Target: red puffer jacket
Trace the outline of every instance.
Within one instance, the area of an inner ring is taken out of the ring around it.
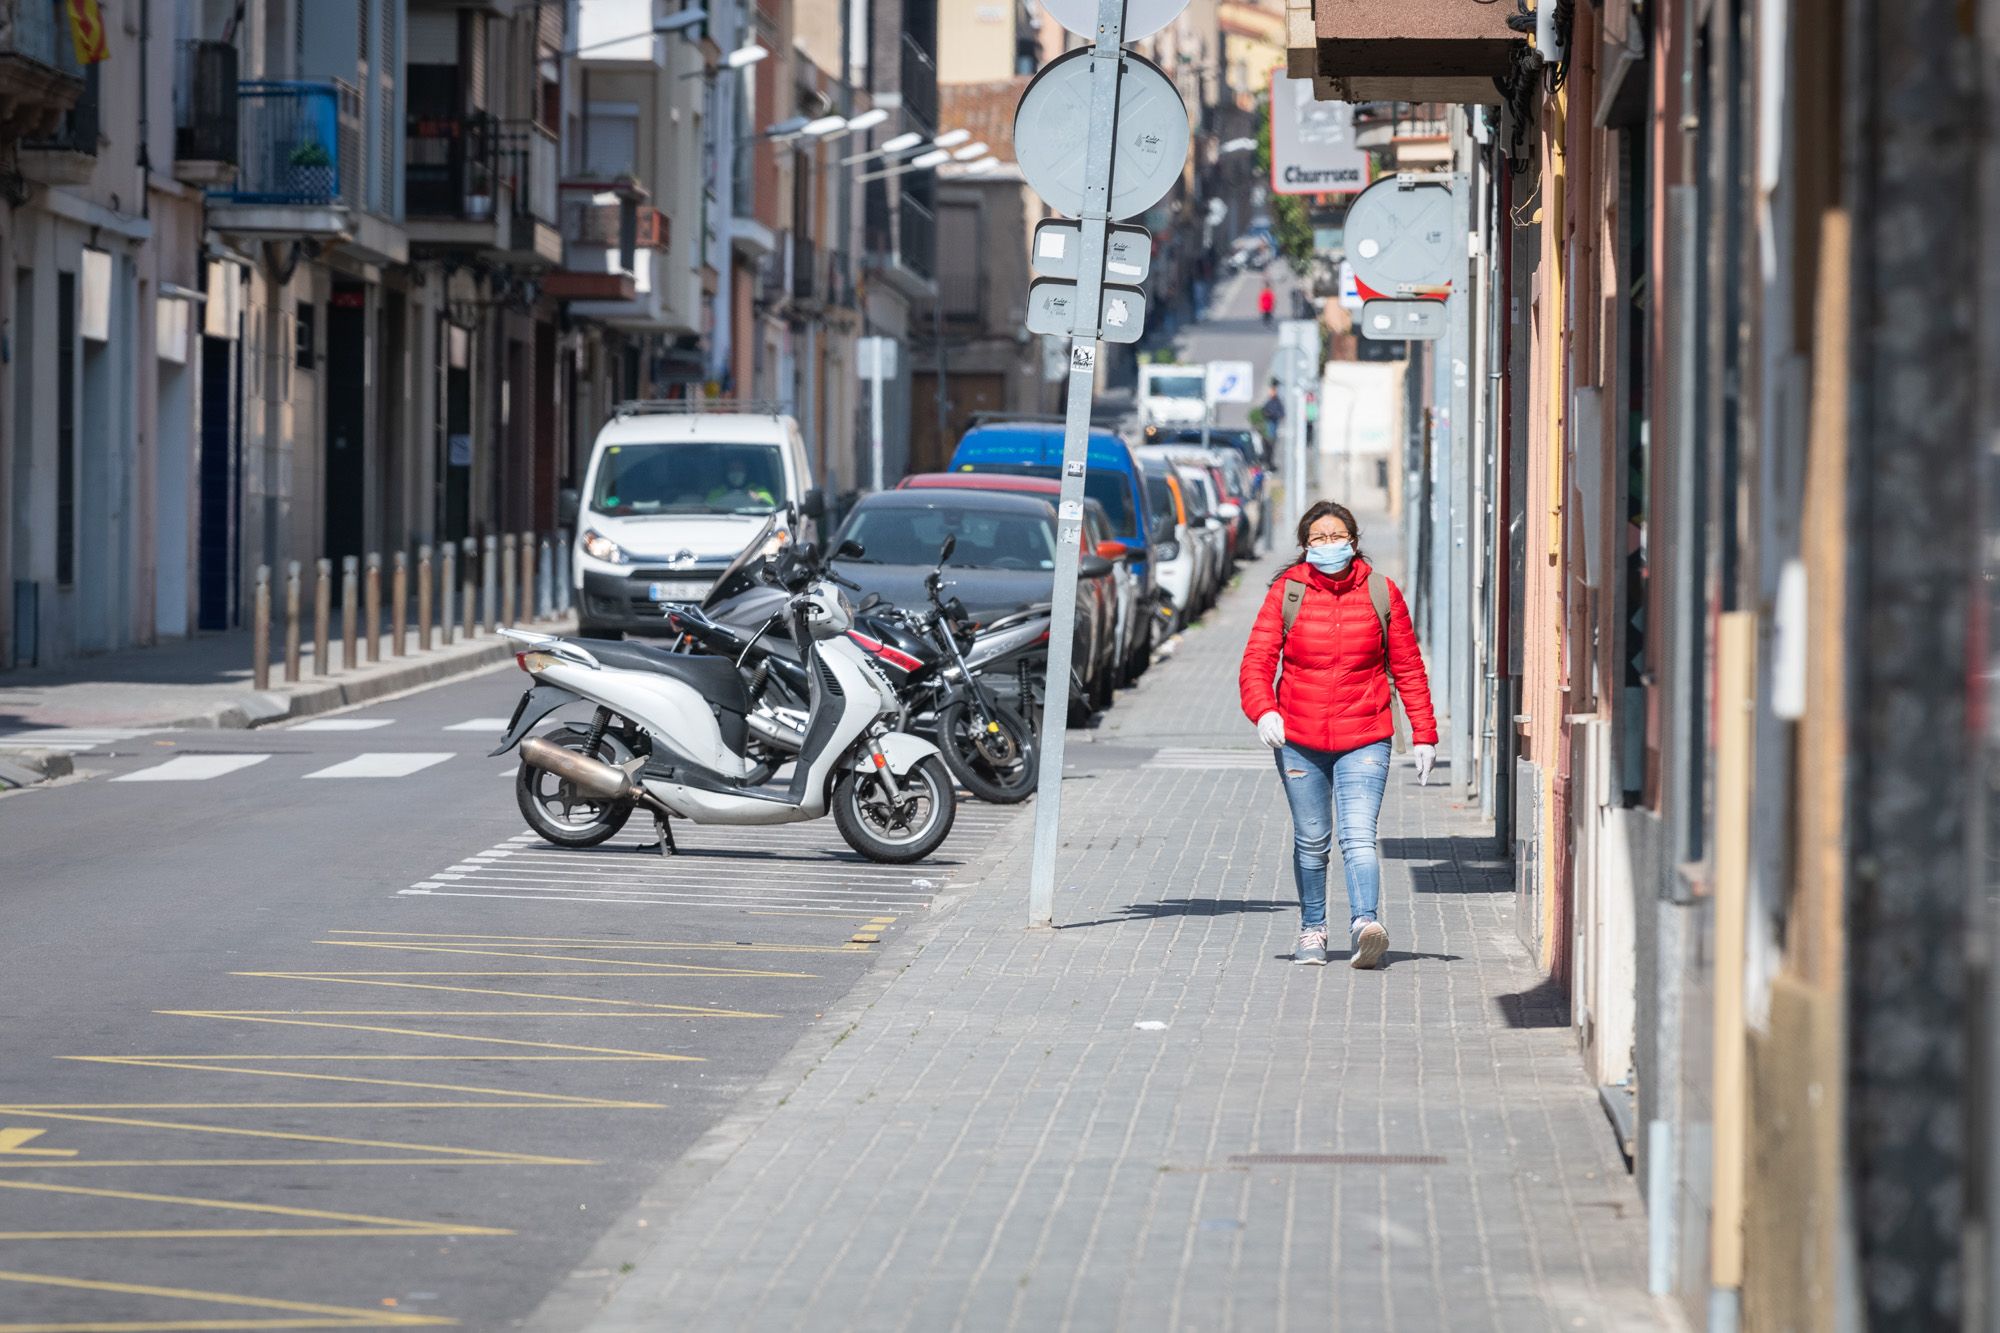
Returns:
[[[1425,668],[1409,613],[1399,589],[1390,581],[1387,670],[1381,625],[1367,590],[1370,565],[1358,557],[1340,575],[1328,575],[1302,563],[1287,571],[1269,590],[1247,642],[1238,677],[1243,711],[1253,722],[1275,708],[1284,720],[1287,741],[1320,751],[1345,751],[1380,741],[1393,735],[1389,677],[1392,673],[1416,744],[1436,744],[1437,732]],[[1289,581],[1304,581],[1308,589],[1288,638],[1283,623],[1284,588]],[[1283,678],[1272,688],[1282,658]]]

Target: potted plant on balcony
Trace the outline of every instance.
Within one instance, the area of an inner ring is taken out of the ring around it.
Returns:
[[[333,191],[333,159],[325,144],[316,139],[305,139],[294,144],[287,157],[289,193],[299,196],[318,198],[332,197]]]

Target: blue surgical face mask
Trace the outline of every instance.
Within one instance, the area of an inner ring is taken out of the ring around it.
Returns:
[[[1345,570],[1353,560],[1355,552],[1352,542],[1343,540],[1310,547],[1306,550],[1306,559],[1316,569],[1329,574],[1337,574]]]

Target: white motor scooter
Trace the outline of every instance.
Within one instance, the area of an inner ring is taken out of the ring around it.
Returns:
[[[517,787],[528,823],[547,840],[566,846],[591,846],[615,834],[636,807],[655,814],[662,854],[676,849],[669,820],[678,817],[694,824],[767,825],[806,821],[831,813],[850,847],[875,862],[903,863],[924,859],[944,841],[955,818],[955,789],[936,746],[889,725],[902,706],[891,683],[862,647],[847,637],[854,610],[829,573],[816,568],[811,548],[788,547],[771,562],[772,577],[788,592],[795,642],[807,646],[810,697],[803,740],[787,787],[772,790],[754,785],[762,767],[744,753],[753,711],[740,674],[728,659],[672,653],[644,642],[563,638],[509,629],[501,631],[518,644],[517,661],[533,678],[495,755],[520,745],[524,767]],[[578,701],[597,706],[593,721],[524,740],[527,730],[556,709]]]

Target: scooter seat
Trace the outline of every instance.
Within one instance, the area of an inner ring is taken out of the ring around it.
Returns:
[[[752,707],[741,675],[727,658],[673,653],[642,641],[575,638],[566,640],[588,651],[606,668],[651,672],[681,680],[723,711],[742,717]]]

